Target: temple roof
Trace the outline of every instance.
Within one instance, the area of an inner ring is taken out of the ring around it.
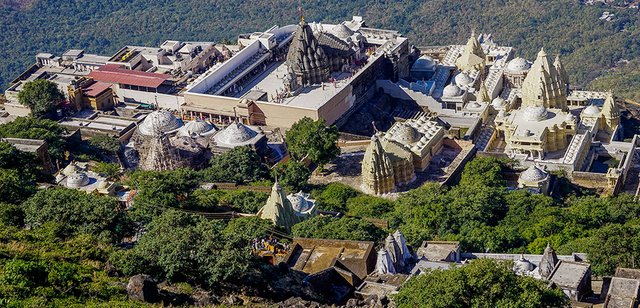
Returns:
[[[311,28],[308,24],[302,21],[294,34],[287,56],[286,62],[289,67],[289,69],[296,73],[299,73],[327,67],[327,57],[324,51],[320,46],[316,37],[315,37]]]
[[[550,107],[550,101],[560,98],[564,95],[564,84],[555,66],[551,64],[550,60],[542,47],[529,72],[525,78],[522,85],[522,107],[530,105],[542,105],[546,107]]]
[[[298,221],[291,203],[287,198],[283,189],[280,185],[277,180],[274,184],[270,195],[265,205],[258,211],[257,216],[263,219],[268,219],[272,221],[275,226],[281,227],[290,230],[293,225],[298,222]]]

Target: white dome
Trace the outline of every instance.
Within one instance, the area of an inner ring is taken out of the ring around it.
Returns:
[[[583,114],[586,115],[598,115],[600,112],[600,108],[594,105],[590,105],[583,110]]]
[[[532,165],[526,170],[521,173],[519,179],[523,181],[530,182],[538,182],[546,180],[548,176],[548,173],[539,167],[535,165]]]
[[[568,122],[575,122],[576,120],[576,116],[570,113],[568,113],[565,118],[565,121]]]
[[[66,182],[66,186],[70,188],[79,188],[87,185],[90,181],[89,177],[83,172],[75,172],[67,177]]]
[[[526,60],[520,57],[519,57],[512,59],[507,65],[507,71],[516,73],[528,71],[531,67],[531,64]]]
[[[505,111],[506,110],[501,110],[499,111],[497,116],[499,117],[503,117],[507,115]]]
[[[506,102],[503,98],[498,96],[492,101],[491,105],[496,108],[501,108],[505,106]]]
[[[479,103],[474,101],[470,103],[466,106],[470,109],[477,109],[482,107],[483,106],[479,104]]]
[[[462,90],[456,85],[454,84],[450,84],[446,86],[443,91],[443,96],[446,97],[456,97],[461,95],[462,94]]]
[[[472,78],[467,74],[463,72],[461,73],[459,73],[455,78],[455,82],[458,87],[462,88],[471,86],[474,82],[475,80]]]
[[[70,175],[81,171],[81,168],[76,165],[76,164],[72,162],[63,169],[61,173],[66,176],[70,176]]]
[[[435,60],[431,57],[424,55],[423,55],[415,61],[411,68],[411,70],[416,71],[430,71],[434,70],[436,65]]]
[[[398,128],[394,131],[393,135],[393,139],[404,144],[411,143],[413,143],[419,140],[420,136],[416,129],[404,123],[401,123]]]
[[[215,142],[230,145],[238,145],[246,142],[250,140],[258,135],[258,133],[245,125],[235,121],[214,136]]]
[[[308,200],[309,195],[301,192],[299,192],[295,194],[288,195],[287,198],[291,203],[294,210],[299,213],[303,213],[307,212],[312,209],[314,205],[314,201],[309,199]]]
[[[548,115],[548,113],[547,109],[543,106],[529,106],[524,109],[524,118],[526,121],[530,121],[534,122],[541,121],[547,119]]]
[[[514,262],[514,271],[517,273],[526,273],[531,271],[534,270],[535,266],[529,261],[523,258],[525,257],[521,256],[520,259]]]
[[[189,137],[194,136],[198,136],[214,130],[214,126],[205,121],[198,119],[188,122],[182,127],[178,131],[178,136],[184,136]]]
[[[164,110],[158,110],[148,114],[138,128],[139,133],[146,136],[154,136],[163,133],[167,133],[175,130],[184,125],[181,119],[177,119],[171,112]]]

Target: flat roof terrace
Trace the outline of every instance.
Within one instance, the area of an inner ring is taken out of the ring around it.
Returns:
[[[267,94],[268,102],[313,109],[318,109],[343,89],[344,87],[349,85],[352,75],[351,73],[346,73],[342,72],[332,73],[331,76],[335,81],[335,83],[326,82],[321,85],[316,85],[306,86],[297,91],[293,96],[277,100],[277,95],[285,92],[284,85],[284,79],[288,71],[288,67],[286,62],[278,62],[271,66],[261,74],[259,75],[238,93],[234,97],[240,98],[249,95],[253,92],[262,92]]]

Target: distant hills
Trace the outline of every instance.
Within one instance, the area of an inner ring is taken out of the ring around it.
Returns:
[[[449,0],[410,1],[406,0],[348,1],[329,0],[303,4],[307,21],[337,22],[362,14],[370,26],[395,29],[410,37],[416,45],[464,44],[473,28],[476,32],[493,33],[496,42],[516,47],[519,55],[532,59],[542,45],[549,54],[562,53],[574,84],[585,86],[623,60],[640,59],[640,17],[637,10],[612,7],[604,4],[586,5],[574,0],[485,0],[481,1]],[[224,39],[232,40],[240,33],[262,30],[275,24],[283,25],[298,22],[298,0],[183,0],[179,1],[159,0],[133,0],[129,1],[107,0],[0,0],[0,43],[3,48],[3,58],[0,62],[0,86],[6,89],[7,83],[32,63],[37,52],[48,52],[59,54],[70,48],[83,48],[88,51],[108,55],[127,44],[158,46],[164,39],[220,41]],[[633,96],[634,92],[627,88],[640,85],[637,77],[623,82],[625,89],[619,89],[608,78],[618,80],[625,77],[615,73],[626,70],[619,67],[617,71],[600,78],[594,85],[611,87],[618,92]],[[615,14],[611,21],[599,19],[605,10]]]

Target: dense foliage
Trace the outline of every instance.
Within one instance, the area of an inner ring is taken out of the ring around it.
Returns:
[[[268,222],[255,218],[248,218],[238,219],[227,225],[221,221],[210,221],[201,216],[170,210],[153,219],[148,226],[148,231],[133,249],[122,251],[114,255],[113,259],[116,266],[126,274],[131,275],[139,273],[153,273],[157,278],[175,281],[183,281],[191,279],[195,279],[200,283],[214,286],[223,281],[230,280],[240,281],[248,275],[254,260],[248,248],[251,240],[263,234],[270,226]],[[244,224],[250,224],[245,228]]]
[[[225,153],[212,157],[210,163],[210,167],[204,170],[203,174],[206,180],[212,182],[228,182],[243,183],[255,181],[263,179],[268,176],[268,171],[266,166],[262,163],[259,155],[252,149],[243,145],[242,147],[237,147]]]
[[[53,159],[60,159],[64,157],[66,142],[63,137],[66,132],[66,130],[54,121],[43,119],[39,119],[31,117],[18,117],[12,122],[0,125],[0,138],[14,138],[39,139],[47,141],[49,149],[49,152]]]
[[[290,160],[285,163],[279,165],[274,170],[274,178],[278,178],[280,182],[288,191],[295,192],[302,190],[307,187],[307,182],[311,176],[311,172],[307,166],[300,162],[294,160]]]
[[[39,117],[54,111],[65,98],[64,94],[59,90],[57,84],[46,79],[36,79],[36,80],[25,83],[22,90],[18,94],[19,102],[23,105],[30,107],[33,116]]]
[[[299,161],[307,159],[316,164],[324,164],[329,162],[336,157],[340,153],[340,149],[338,148],[336,143],[339,135],[337,127],[334,125],[327,127],[323,119],[315,121],[308,117],[304,117],[292,125],[291,129],[287,131],[285,140],[290,154],[293,158]]]
[[[341,218],[335,218],[327,216],[316,216],[293,226],[291,234],[296,237],[345,240],[368,241],[379,242],[385,235],[385,231],[379,228],[367,221],[359,219],[345,217]]]
[[[448,270],[436,270],[412,278],[403,286],[395,297],[398,307],[427,307],[431,308],[442,307],[531,307],[561,307],[566,304],[563,292],[559,289],[550,289],[545,282],[530,277],[514,275],[511,262],[501,262],[488,259],[479,259],[464,266]]]
[[[640,54],[638,19],[634,10],[619,9],[603,5],[585,6],[574,0],[547,1],[537,0],[511,1],[498,0],[476,1],[426,1],[404,0],[391,2],[370,0],[342,1],[330,1],[303,4],[306,21],[339,22],[357,15],[363,15],[369,26],[397,30],[406,35],[418,46],[453,44],[463,44],[471,31],[492,33],[498,42],[516,47],[519,54],[532,59],[541,46],[545,46],[549,53],[562,53],[573,82],[587,83],[614,65],[621,59],[635,60]],[[34,62],[33,57],[38,52],[50,52],[58,55],[70,48],[84,48],[89,52],[111,55],[125,45],[158,46],[166,39],[189,40],[234,40],[239,33],[249,33],[266,29],[277,23],[281,26],[298,22],[298,2],[281,0],[267,1],[252,0],[239,2],[222,1],[208,2],[204,5],[199,1],[137,0],[123,3],[105,0],[89,1],[74,1],[30,0],[0,2],[0,13],[7,22],[0,26],[0,41],[12,56],[10,60],[0,62],[0,87],[5,88],[8,83]],[[609,22],[598,19],[605,10],[615,14],[613,21]],[[638,83],[633,82],[631,87],[614,85],[616,92],[637,88]]]

